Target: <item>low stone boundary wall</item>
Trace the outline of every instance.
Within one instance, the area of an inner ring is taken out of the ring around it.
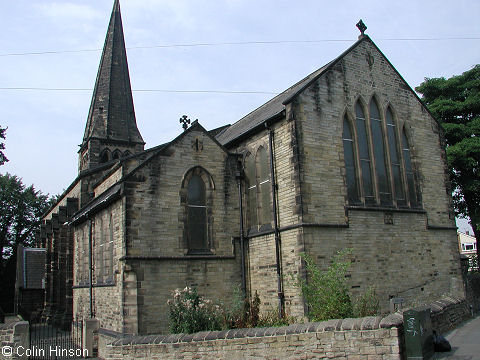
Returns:
[[[471,312],[467,303],[464,299],[460,299],[451,297],[446,297],[431,304],[430,303],[431,313],[432,328],[440,334],[444,334],[458,326],[461,323],[471,317]]]
[[[0,324],[0,360],[23,359],[28,359],[27,355],[19,356],[18,353],[22,354],[29,348],[29,323],[25,321],[8,321],[4,324]]]
[[[332,320],[324,322],[300,324],[275,328],[258,328],[205,332],[193,334],[134,336],[118,339],[108,344],[107,338],[112,339],[112,333],[100,331],[99,336],[105,338],[99,342],[105,344],[99,350],[99,356],[104,359],[130,359],[147,358],[152,360],[182,358],[187,359],[302,359],[318,359],[322,358],[355,360],[362,359],[371,359],[386,360],[401,359],[400,329],[401,323],[395,315],[385,317],[371,317],[355,319]]]
[[[403,311],[399,311],[384,317],[370,317],[355,319],[331,320],[323,322],[299,324],[275,328],[258,328],[205,332],[190,334],[137,336],[121,334],[102,329],[99,332],[99,358],[111,360],[147,358],[153,360],[182,358],[187,359],[310,359],[382,360],[404,359]],[[443,335],[470,317],[469,307],[464,299],[446,297],[431,304],[431,312],[432,328]]]

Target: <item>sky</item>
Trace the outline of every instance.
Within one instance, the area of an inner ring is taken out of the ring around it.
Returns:
[[[413,89],[426,78],[449,77],[467,71],[480,62],[480,27],[478,20],[480,1],[474,0],[333,1],[311,0],[120,0],[137,124],[148,148],[172,140],[182,131],[179,119],[182,115],[198,120],[207,130],[233,123],[307,75],[335,58],[355,42],[359,34],[355,25],[361,18],[368,27],[366,31]],[[51,195],[62,193],[78,174],[78,146],[82,140],[97,70],[114,0],[1,0],[0,8],[0,126],[8,127],[5,154],[10,161],[0,168],[0,174],[8,172],[22,178],[24,183]],[[460,230],[467,230],[466,221],[461,221]]]

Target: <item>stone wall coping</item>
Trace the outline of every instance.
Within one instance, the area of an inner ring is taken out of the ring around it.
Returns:
[[[302,323],[279,327],[259,328],[246,328],[217,331],[206,331],[190,334],[150,335],[125,335],[120,338],[119,333],[114,332],[104,329],[99,329],[99,334],[114,338],[115,340],[107,346],[143,345],[148,344],[159,344],[188,343],[206,341],[247,338],[270,337],[301,334],[304,333],[314,333],[334,331],[349,331],[372,330],[399,327],[402,323],[402,316],[397,314],[392,314],[385,317],[377,316],[354,319],[350,318],[344,319],[337,319],[320,322]]]
[[[8,323],[1,323],[0,326],[0,330],[2,330],[13,329],[16,323],[15,322],[12,322]]]
[[[105,329],[100,329],[99,334],[112,338],[113,341],[106,346],[119,346],[136,345],[157,344],[190,343],[195,342],[247,338],[270,337],[301,334],[304,333],[317,333],[333,331],[355,331],[399,328],[403,326],[403,312],[412,308],[407,308],[384,316],[374,316],[358,318],[335,319],[319,322],[314,322],[294,324],[288,326],[276,327],[252,328],[246,328],[217,331],[206,331],[190,334],[148,335],[139,335],[125,334]],[[447,296],[430,304],[431,314],[435,315],[442,312],[448,307],[459,304],[466,301],[463,299]]]

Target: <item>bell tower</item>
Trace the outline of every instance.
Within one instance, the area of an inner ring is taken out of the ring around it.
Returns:
[[[94,168],[113,159],[119,158],[144,151],[145,143],[137,127],[128,67],[122,23],[119,0],[115,0],[97,75],[83,139],[79,152],[79,172]]]

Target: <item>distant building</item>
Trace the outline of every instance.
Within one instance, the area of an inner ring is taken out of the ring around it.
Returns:
[[[166,331],[168,324],[168,301],[174,289],[194,285],[200,294],[228,304],[238,287],[249,296],[257,292],[261,300],[261,311],[283,308],[289,314],[302,318],[308,310],[299,289],[290,278],[307,275],[301,253],[307,253],[323,268],[327,267],[338,250],[352,248],[352,265],[348,280],[355,295],[375,286],[382,310],[388,310],[391,297],[403,297],[405,306],[430,301],[444,295],[464,297],[451,194],[441,127],[415,93],[372,40],[364,34],[342,54],[233,124],[208,131],[195,120],[189,128],[167,143],[147,149],[136,124],[119,4],[116,0],[109,25],[82,143],[79,150],[78,176],[44,217],[37,239],[48,251],[47,262],[45,316],[52,319],[97,317],[102,328],[117,332],[147,334]],[[157,132],[162,132],[162,121],[179,121],[175,119],[161,119]]]
[[[15,291],[15,299],[14,303],[15,309],[15,313],[21,315],[27,319],[34,318],[41,314],[43,309],[45,294],[45,275],[46,253],[46,249],[38,248],[30,248],[19,245],[17,253],[17,265]]]
[[[459,250],[460,254],[469,257],[469,265],[470,269],[474,268],[478,269],[478,264],[471,260],[476,259],[477,251],[477,241],[475,237],[469,234],[468,230],[466,233],[459,232],[457,233]]]

